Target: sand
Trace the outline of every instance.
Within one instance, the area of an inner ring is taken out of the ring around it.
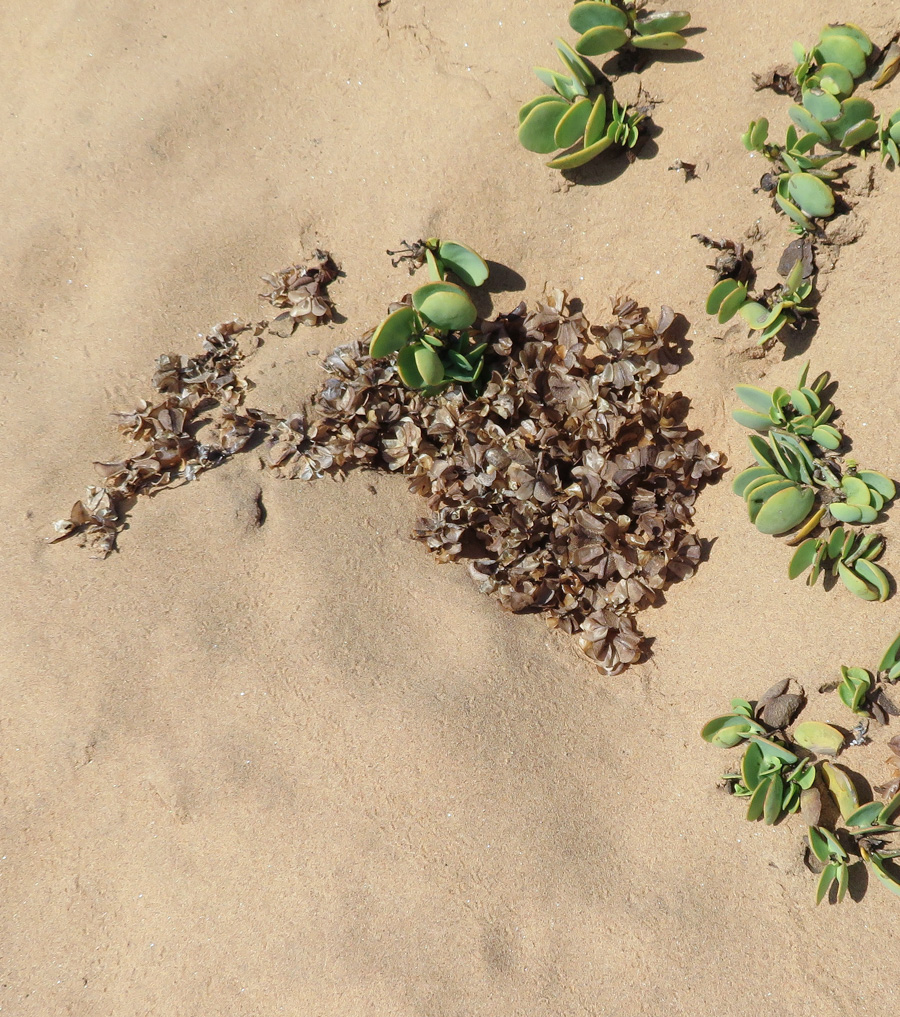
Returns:
[[[530,67],[551,60],[569,5],[531,0],[214,2],[56,0],[8,5],[0,15],[5,143],[0,153],[3,187],[2,555],[7,581],[1,637],[0,1011],[14,1015],[446,1016],[884,1015],[897,1009],[898,905],[879,885],[844,905],[815,907],[796,820],[771,828],[745,823],[741,807],[714,786],[729,758],[697,737],[704,720],[787,675],[812,691],[842,663],[873,666],[898,628],[897,600],[879,606],[786,581],[787,549],[750,528],[726,481],[701,493],[696,520],[710,559],[642,620],[654,643],[649,662],[606,679],[534,617],[511,617],[476,591],[462,566],[438,565],[408,536],[420,508],[400,478],[366,474],[308,485],[280,482],[245,455],[182,489],[139,503],[109,560],[45,538],[94,476],[91,463],[125,454],[109,414],[144,397],[159,353],[195,351],[199,334],[223,319],[260,317],[258,276],[327,247],[347,273],[331,290],[345,323],[268,340],[250,364],[255,404],[287,413],[320,379],[317,355],[373,326],[409,281],[383,254],[401,239],[438,235],[464,240],[506,267],[490,296],[499,311],[556,284],[583,298],[589,318],[601,320],[616,292],[675,307],[689,319],[692,361],[673,382],[693,398],[692,423],[738,467],[745,461],[743,432],[729,420],[735,382],[790,382],[806,357],[837,376],[844,425],[861,462],[900,475],[896,237],[900,174],[874,169],[874,191],[856,206],[861,236],[822,279],[821,324],[807,351],[778,348],[764,361],[746,360],[744,337],[724,333],[702,311],[712,277],[692,232],[740,237],[757,222],[756,265],[767,285],[789,233],[754,187],[762,170],[737,139],[753,115],[786,122],[786,99],[752,91],[749,75],[788,58],[791,39],[812,41],[825,20],[850,19],[882,39],[900,27],[890,0],[739,5],[693,0],[697,61],[654,62],[641,74],[661,132],[632,167],[614,159],[574,187],[515,142],[515,109],[540,90]],[[900,526],[893,511],[884,525],[887,570],[900,575]],[[677,158],[697,164],[697,181],[667,169]],[[883,777],[878,747],[869,752],[874,782]],[[900,106],[900,80],[878,102]]]

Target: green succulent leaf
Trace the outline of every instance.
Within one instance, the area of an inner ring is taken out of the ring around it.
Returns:
[[[573,104],[563,116],[555,129],[554,138],[557,148],[567,149],[577,143],[584,135],[587,123],[593,108],[591,101],[585,98]]]
[[[841,113],[841,102],[832,95],[820,89],[808,88],[803,91],[802,96],[803,105],[819,123],[838,117]]]
[[[881,856],[876,852],[869,852],[864,856],[871,866],[876,877],[883,885],[893,893],[900,896],[900,885],[891,872],[887,869]]]
[[[803,172],[791,174],[788,181],[788,191],[790,196],[798,206],[806,215],[814,217],[828,217],[834,213],[834,195],[830,187],[824,181],[809,173]]]
[[[838,574],[846,587],[855,595],[864,600],[873,601],[881,599],[881,590],[869,585],[859,574],[849,568],[842,562],[838,560],[837,565]]]
[[[465,329],[471,326],[477,318],[477,311],[471,300],[462,288],[452,283],[444,282],[433,282],[421,287],[412,294],[413,305],[422,317],[432,325],[442,331],[453,331]]]
[[[874,489],[886,500],[894,499],[896,491],[894,482],[884,475],[876,471],[862,470],[857,472],[856,476],[860,479],[870,488]]]
[[[878,666],[878,671],[890,671],[896,664],[900,663],[900,635],[899,633],[887,649]]]
[[[711,744],[725,748],[730,748],[754,734],[762,733],[763,729],[761,725],[743,715],[730,714],[711,719],[701,730],[701,737]]]
[[[401,380],[408,388],[419,389],[425,387],[425,382],[418,369],[416,361],[416,352],[425,347],[421,344],[415,343],[404,346],[398,353],[396,364]]]
[[[742,426],[749,428],[758,432],[766,432],[774,426],[772,421],[769,416],[752,411],[739,408],[731,412],[733,419]]]
[[[555,43],[560,59],[573,76],[577,77],[583,85],[589,87],[596,84],[596,79],[590,67],[574,49],[562,38],[556,37]]]
[[[796,744],[820,755],[836,756],[844,745],[844,736],[839,730],[825,723],[813,721],[807,721],[795,726],[791,737]]]
[[[386,357],[400,350],[410,339],[416,331],[416,316],[412,307],[404,306],[389,314],[377,327],[370,342],[369,352],[371,357],[376,358]]]
[[[731,278],[727,278],[721,280],[714,286],[707,299],[706,308],[706,312],[711,315],[717,314],[726,298],[741,289],[746,295],[746,287]]]
[[[748,485],[753,482],[767,477],[773,479],[777,479],[777,474],[772,473],[771,468],[767,466],[753,466],[743,471],[736,476],[732,484],[732,489],[735,494],[743,496]]]
[[[746,301],[747,297],[747,288],[745,284],[738,284],[736,288],[723,299],[720,305],[718,313],[718,319],[719,323],[724,323],[731,319],[741,308]]]
[[[842,478],[841,486],[846,496],[847,503],[851,505],[860,506],[868,506],[870,503],[870,494],[869,489],[865,482],[859,477],[849,475]]]
[[[735,388],[735,392],[740,400],[747,406],[759,413],[767,414],[773,405],[772,400],[772,394],[756,386],[739,384]]]
[[[536,76],[545,84],[556,91],[565,101],[572,101],[577,95],[586,95],[586,89],[578,79],[564,75],[552,69],[534,66],[533,70]]]
[[[819,545],[819,541],[815,538],[809,538],[798,546],[789,564],[788,574],[790,579],[794,579],[811,567],[815,558]]]
[[[690,13],[683,11],[658,11],[654,12],[644,12],[635,19],[634,27],[637,32],[642,35],[670,32],[679,32],[689,24],[691,19]]]
[[[548,102],[557,103],[561,101],[557,95],[540,95],[526,103],[518,110],[518,120],[519,124],[523,123],[526,118],[531,111],[538,106]]]
[[[556,169],[573,169],[585,164],[600,154],[612,145],[612,139],[605,137],[592,144],[568,153],[561,155],[545,163],[548,167]]]
[[[519,141],[527,150],[542,154],[546,154],[556,150],[555,131],[558,124],[569,108],[569,103],[560,100],[538,104],[532,108],[520,125],[518,135]]]
[[[607,104],[605,96],[600,94],[595,101],[585,128],[584,139],[585,147],[589,147],[606,137],[606,124]]]
[[[845,67],[835,62],[825,62],[818,68],[817,76],[824,90],[828,81],[832,82],[834,86],[834,94],[841,98],[848,96],[853,92],[855,85],[853,77]]]
[[[846,131],[840,139],[841,146],[845,149],[851,149],[875,136],[878,131],[878,126],[875,120],[870,119],[861,121]]]
[[[840,140],[854,126],[864,121],[873,119],[875,112],[873,104],[868,100],[860,97],[852,96],[841,103],[841,115],[824,125],[828,131],[831,138],[835,140]]]
[[[586,2],[577,3],[570,12],[568,18],[571,28],[581,34],[599,26],[611,26],[623,29],[628,26],[628,18],[624,11],[611,4],[589,0]]]
[[[866,55],[857,40],[845,35],[835,34],[823,35],[814,51],[815,59],[821,64],[833,62],[842,66],[855,78],[859,78],[866,70]]]
[[[837,878],[839,866],[835,863],[829,863],[822,872],[818,886],[816,896],[816,904],[818,905],[826,896],[832,884]]]
[[[791,483],[790,486],[773,494],[762,506],[755,520],[755,524],[760,531],[767,534],[777,535],[787,532],[804,521],[813,509],[815,501],[815,492],[809,488],[803,488]]]
[[[875,823],[878,819],[883,807],[881,803],[877,802],[870,802],[854,811],[850,816],[846,817],[845,822],[848,827],[866,827]]]
[[[822,762],[821,767],[829,790],[837,804],[841,815],[845,822],[848,816],[852,815],[859,807],[857,791],[851,780],[845,772],[826,760]]]
[[[441,242],[439,249],[440,260],[448,267],[467,285],[475,287],[483,285],[489,274],[489,269],[483,258],[470,248],[456,242]]]
[[[862,512],[858,506],[852,506],[842,502],[836,502],[829,505],[829,510],[833,517],[842,522],[852,524],[857,524],[861,522]]]
[[[811,826],[808,829],[808,837],[810,848],[817,859],[826,864],[830,858],[829,848],[826,840],[818,828]]]
[[[575,48],[577,52],[585,56],[592,56],[601,55],[620,48],[628,42],[628,35],[624,29],[609,25],[602,25],[590,29],[582,35],[576,44]]]
[[[748,806],[746,818],[750,821],[757,821],[763,813],[771,780],[771,778],[766,778],[761,781],[752,792]]]
[[[770,446],[761,436],[755,435],[749,435],[747,439],[754,457],[760,465],[768,466],[781,475],[781,468]]]
[[[813,428],[811,435],[812,439],[817,442],[821,446],[830,450],[837,450],[840,446],[842,438],[840,432],[834,427],[822,424]]]
[[[882,603],[890,597],[890,584],[887,576],[881,568],[866,558],[860,558],[853,564],[853,571],[864,581],[872,586],[877,592],[877,600]]]
[[[792,752],[784,746],[770,739],[756,735],[752,735],[750,740],[752,744],[758,745],[762,752],[764,758],[767,762],[776,761],[780,763],[795,764],[799,761],[796,754]]]
[[[444,380],[444,365],[435,350],[424,344],[414,346],[415,363],[419,374],[427,386],[439,385]]]
[[[784,784],[782,776],[777,773],[770,779],[763,810],[764,821],[768,825],[773,825],[778,819],[781,814],[784,792]]]
[[[680,49],[686,46],[687,40],[676,32],[669,31],[650,35],[636,35],[632,37],[631,43],[635,48],[668,51]]]
[[[798,127],[806,133],[813,134],[820,142],[826,142],[830,140],[830,136],[828,131],[825,127],[805,106],[795,105],[790,108],[788,112],[791,119]]]
[[[823,28],[820,34],[820,41],[827,38],[837,36],[844,36],[853,39],[858,45],[866,57],[872,54],[873,48],[872,41],[862,28],[852,23],[829,25]]]

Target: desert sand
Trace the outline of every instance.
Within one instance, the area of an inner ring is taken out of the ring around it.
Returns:
[[[739,469],[746,461],[744,433],[730,420],[734,384],[792,382],[805,358],[836,376],[843,423],[859,461],[900,476],[897,240],[900,176],[874,163],[872,194],[855,198],[857,239],[821,279],[820,327],[806,350],[778,345],[764,360],[747,359],[744,334],[727,335],[702,310],[713,277],[692,232],[740,239],[755,228],[755,264],[765,284],[791,234],[755,186],[763,168],[738,142],[752,116],[786,124],[787,99],[753,89],[749,74],[789,59],[792,39],[811,43],[826,20],[856,21],[882,41],[900,28],[891,0],[763,0],[751,6],[692,0],[695,60],[654,60],[639,74],[660,131],[633,166],[613,158],[570,183],[516,143],[515,110],[540,90],[531,66],[554,61],[552,38],[565,35],[568,4],[518,0],[331,0],[131,3],[124,0],[25,0],[0,12],[3,149],[2,544],[6,588],[0,629],[2,826],[0,854],[0,1012],[18,1017],[176,1015],[395,1017],[615,1017],[890,1014],[898,1007],[900,903],[878,885],[839,906],[814,905],[815,878],[802,866],[799,819],[771,828],[751,823],[715,783],[732,759],[697,737],[703,721],[788,675],[812,692],[844,663],[873,667],[900,625],[896,598],[880,606],[786,580],[788,549],[752,529],[726,478],[700,493],[695,525],[711,547],[698,572],[640,620],[654,640],[651,659],[615,678],[604,677],[536,617],[513,617],[476,591],[463,566],[437,564],[409,535],[421,507],[402,478],[369,473],[309,484],[278,481],[249,454],[135,507],[110,559],[46,538],[95,476],[91,463],[127,454],[109,414],[145,397],[160,353],[192,353],[215,322],[262,317],[259,276],[327,247],[346,273],[330,290],[344,322],[266,341],[249,365],[254,405],[287,414],[320,382],[319,355],[365,332],[410,285],[383,253],[401,240],[438,235],[463,240],[505,267],[489,295],[497,311],[558,285],[583,299],[588,318],[603,321],[612,295],[626,292],[653,308],[667,302],[688,319],[691,362],[669,384],[692,397],[691,423]],[[885,568],[900,576],[900,513],[887,516]],[[879,780],[885,732],[862,758]],[[880,94],[881,108],[900,107],[900,78]],[[698,180],[667,169],[678,159],[697,164]]]

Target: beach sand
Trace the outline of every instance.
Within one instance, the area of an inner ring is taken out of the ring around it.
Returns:
[[[897,1010],[900,906],[880,885],[838,907],[814,904],[815,878],[803,867],[799,818],[773,828],[751,823],[715,782],[735,758],[700,741],[699,728],[738,695],[755,697],[779,677],[796,677],[811,694],[844,663],[873,667],[900,625],[896,599],[881,606],[786,580],[788,548],[752,529],[726,478],[700,493],[695,521],[709,559],[639,622],[654,641],[648,662],[606,678],[534,616],[514,617],[477,592],[463,565],[439,565],[409,535],[421,508],[402,478],[369,473],[309,484],[278,481],[249,454],[135,507],[110,559],[46,538],[95,476],[91,463],[128,454],[109,414],[149,396],[154,360],[162,353],[193,353],[215,322],[262,317],[259,276],[328,248],[346,273],[330,289],[343,323],[266,340],[248,364],[253,405],[287,414],[321,382],[320,355],[373,327],[410,281],[383,253],[401,240],[440,235],[466,242],[508,270],[496,273],[490,303],[501,312],[556,285],[581,298],[590,320],[605,321],[611,296],[626,292],[652,308],[668,303],[688,319],[691,362],[666,384],[691,396],[691,424],[738,469],[747,462],[744,433],[730,419],[735,383],[790,384],[807,358],[836,377],[842,423],[862,464],[900,476],[897,237],[900,178],[872,160],[872,192],[858,170],[852,221],[861,234],[821,280],[820,327],[806,350],[779,346],[763,360],[747,359],[745,334],[726,332],[704,313],[711,257],[690,234],[743,238],[755,226],[755,266],[765,287],[791,234],[755,186],[764,168],[738,141],[750,119],[764,114],[784,129],[788,99],[753,89],[749,74],[789,60],[792,39],[811,43],[826,20],[856,21],[882,41],[900,27],[890,0],[737,5],[691,0],[698,60],[652,61],[640,75],[660,131],[635,162],[599,160],[575,187],[516,143],[515,110],[541,90],[531,66],[554,63],[553,36],[570,38],[566,4],[533,0],[213,2],[56,0],[2,11],[3,184],[2,555],[7,582],[1,638],[0,1012],[18,1017],[172,1015],[371,1017],[616,1017],[888,1014]],[[887,730],[857,756],[874,784],[884,779]],[[894,510],[884,524],[887,570],[900,575],[900,525]],[[879,108],[900,106],[900,78],[880,93]],[[678,159],[697,165],[698,180],[667,169]],[[626,99],[638,91],[634,75],[616,85]]]

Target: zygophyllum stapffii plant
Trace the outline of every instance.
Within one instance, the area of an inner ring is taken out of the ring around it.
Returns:
[[[735,392],[746,407],[733,411],[734,420],[758,433],[748,436],[750,451],[757,463],[739,473],[733,482],[733,491],[744,498],[750,519],[762,533],[777,535],[795,531],[790,543],[799,544],[788,569],[792,579],[809,569],[808,584],[813,585],[822,571],[828,569],[852,592],[863,599],[885,601],[891,592],[887,576],[874,562],[884,548],[881,536],[854,532],[844,527],[873,523],[896,492],[894,482],[881,472],[861,469],[854,460],[840,457],[839,450],[843,439],[840,430],[831,423],[836,407],[823,396],[830,377],[824,372],[808,384],[809,364],[805,365],[794,389],[776,388],[771,393],[752,385],[738,385]]]
[[[489,272],[487,264],[474,250],[460,243],[433,238],[407,247],[402,251],[389,253],[411,262],[412,269],[426,263],[430,281],[413,292],[410,303],[404,303],[394,309],[376,328],[369,345],[370,357],[379,358],[396,354],[397,371],[402,381],[409,389],[421,389],[427,395],[437,394],[454,382],[474,386],[481,376],[487,344],[473,338],[471,327],[478,317],[475,305],[462,287],[446,279],[450,272],[469,286],[479,287],[486,281]]]
[[[763,177],[763,188],[772,191],[776,206],[793,221],[798,232],[816,232],[819,228],[816,222],[834,215],[836,198],[831,184],[841,176],[839,171],[826,168],[828,164],[852,151],[868,145],[879,148],[883,160],[897,164],[900,153],[900,110],[879,118],[870,99],[852,95],[859,79],[867,72],[875,47],[865,31],[855,24],[836,24],[823,27],[818,42],[808,51],[798,43],[793,43],[796,64],[788,87],[798,101],[788,110],[791,122],[782,145],[769,141],[769,121],[765,118],[753,121],[741,139],[747,150],[761,153],[773,163],[773,173]],[[886,60],[873,83],[875,88],[885,83],[896,73],[898,57],[891,55]]]
[[[819,875],[815,898],[817,904],[829,896],[839,903],[848,891],[853,866],[861,865],[889,891],[900,896],[900,872],[893,861],[900,856],[900,794],[892,782],[888,800],[862,802],[852,776],[834,760],[847,747],[864,743],[864,738],[849,742],[837,727],[818,721],[794,722],[806,703],[805,693],[789,679],[780,680],[754,703],[744,699],[732,699],[731,712],[708,721],[700,733],[705,741],[725,749],[743,748],[739,766],[722,775],[722,786],[733,796],[747,800],[747,819],[774,825],[800,811],[806,827],[805,856],[807,867]],[[900,673],[899,636],[883,658],[878,674]],[[835,824],[823,823],[823,806],[826,796],[833,802],[841,821]]]

